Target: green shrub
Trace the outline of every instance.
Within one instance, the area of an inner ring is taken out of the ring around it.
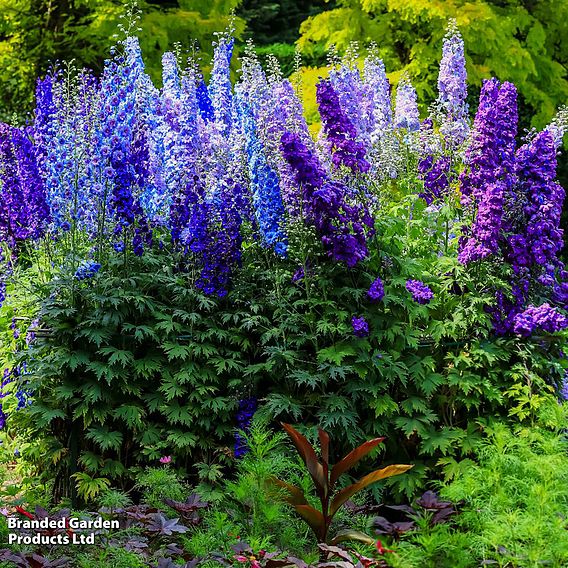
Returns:
[[[445,241],[438,250],[422,238],[424,234],[443,234],[447,212],[430,216],[415,195],[401,196],[384,194],[384,215],[376,222],[380,241],[364,267],[348,271],[328,261],[312,234],[290,231],[289,261],[277,260],[254,243],[244,251],[243,266],[227,299],[206,297],[193,287],[191,276],[172,267],[172,251],[156,247],[141,258],[110,254],[106,269],[89,281],[78,283],[64,274],[52,279],[38,295],[47,299],[41,305],[42,334],[18,358],[27,364],[26,381],[35,394],[35,404],[11,417],[10,423],[27,442],[26,457],[53,486],[55,500],[73,496],[72,475],[82,472],[99,485],[105,480],[128,489],[138,468],[155,465],[162,455],[172,455],[176,466],[196,475],[195,463],[207,463],[209,468],[230,465],[236,411],[240,397],[262,396],[260,413],[272,420],[323,426],[337,440],[332,461],[369,437],[386,435],[385,453],[395,462],[415,464],[411,472],[392,481],[394,490],[411,495],[425,484],[435,462],[443,456],[466,456],[481,434],[480,418],[511,413],[529,421],[551,395],[563,372],[560,354],[562,335],[526,340],[493,336],[485,306],[492,301],[491,290],[505,287],[499,267],[481,265],[472,273],[457,262],[454,241]],[[414,303],[404,283],[419,273],[434,291],[434,298],[427,306]],[[378,273],[384,280],[386,294],[380,306],[369,302],[365,292]],[[371,326],[369,338],[354,337],[350,318],[363,314]],[[305,278],[292,284],[292,277],[298,266],[306,266]],[[398,183],[417,183],[411,177]]]
[[[421,567],[441,568],[476,567],[483,563],[506,567],[531,568],[544,565],[561,568],[568,565],[567,513],[568,509],[568,442],[564,435],[541,426],[523,427],[496,423],[487,429],[487,437],[475,447],[475,458],[458,461],[451,459],[444,460],[446,472],[451,481],[441,486],[441,496],[454,502],[463,502],[460,515],[456,517],[454,529],[445,525],[409,534],[396,550],[400,558],[393,557],[392,565],[406,568]]]
[[[104,490],[98,497],[97,501],[98,507],[103,507],[108,509],[112,511],[116,509],[124,508],[132,504],[132,502],[129,495],[119,490],[113,489]]]
[[[143,560],[139,554],[115,547],[102,547],[77,556],[77,568],[107,568],[111,566],[114,568],[144,568],[149,565]]]
[[[255,550],[278,548],[303,553],[311,540],[303,524],[282,499],[278,499],[273,486],[270,482],[273,477],[278,476],[306,478],[294,455],[286,447],[284,434],[280,432],[273,433],[264,420],[256,418],[252,423],[249,432],[243,434],[247,442],[248,452],[238,460],[234,480],[225,480],[220,487],[222,499],[214,503],[210,511],[205,513],[203,525],[187,541],[187,550],[198,557],[214,550],[230,552],[229,546],[236,541],[237,536],[244,540]]]
[[[190,491],[174,471],[168,467],[159,467],[157,468],[148,468],[137,476],[137,486],[142,492],[142,501],[146,504],[159,509],[167,508],[163,499],[169,499],[177,501],[184,501]]]

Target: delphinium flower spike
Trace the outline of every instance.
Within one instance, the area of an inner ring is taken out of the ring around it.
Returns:
[[[441,132],[449,146],[456,147],[464,142],[469,132],[467,95],[467,79],[463,40],[454,20],[450,20],[443,44],[443,50],[438,79],[438,103],[442,116]]]
[[[463,264],[482,259],[497,252],[502,232],[503,208],[506,198],[514,183],[515,138],[517,126],[516,88],[506,81],[501,87],[495,78],[484,82],[482,89],[479,108],[475,118],[472,142],[467,152],[466,161],[468,168],[460,175],[462,203],[467,207],[476,211],[469,237],[462,239],[458,258]]]
[[[365,147],[356,140],[357,134],[354,126],[342,109],[337,95],[330,80],[322,79],[317,85],[317,100],[325,134],[333,152],[332,161],[337,168],[342,165],[349,168],[354,172],[367,172],[371,166],[365,159]]]
[[[416,92],[409,79],[405,74],[399,82],[396,92],[396,99],[394,121],[395,128],[402,128],[411,132],[419,130],[420,126],[419,111],[418,109]]]
[[[278,177],[267,161],[264,150],[258,137],[252,111],[245,101],[240,101],[241,113],[246,140],[246,145],[252,189],[252,201],[255,209],[258,226],[264,244],[272,248],[279,256],[285,256],[287,248],[287,238],[284,231],[285,213]]]

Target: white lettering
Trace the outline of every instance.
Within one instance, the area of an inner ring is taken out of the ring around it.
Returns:
[[[19,522],[20,521],[16,518],[12,517],[7,517],[7,525],[9,529],[18,528]]]

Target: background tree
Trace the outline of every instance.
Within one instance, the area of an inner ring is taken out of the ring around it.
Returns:
[[[532,126],[541,127],[549,121],[558,107],[568,101],[568,84],[566,67],[568,62],[568,3],[563,0],[449,0],[442,1],[421,0],[338,0],[336,7],[307,19],[301,26],[299,45],[303,53],[309,54],[314,49],[335,45],[341,53],[353,40],[365,45],[375,40],[388,71],[407,70],[418,92],[418,98],[424,105],[434,100],[440,48],[448,18],[455,18],[464,38],[470,84],[479,86],[483,78],[493,77],[514,82],[519,90],[522,114],[532,116]],[[471,89],[473,95],[477,98],[477,89]]]
[[[73,59],[77,67],[87,66],[99,72],[114,42],[113,37],[129,4],[123,0],[0,0],[0,118],[7,119],[13,113],[23,114],[31,108],[36,78],[44,74],[53,62]],[[143,14],[138,24],[140,41],[149,72],[155,79],[159,77],[161,55],[164,50],[172,49],[177,42],[186,47],[194,40],[204,48],[203,59],[207,62],[211,54],[211,42],[214,38],[214,33],[223,29],[229,24],[231,13],[239,5],[240,0],[156,0],[138,2]],[[234,19],[237,36],[241,36],[245,21],[238,17]]]

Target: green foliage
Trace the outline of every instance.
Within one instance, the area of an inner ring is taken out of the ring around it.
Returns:
[[[261,397],[259,413],[270,421],[304,422],[313,441],[316,423],[335,435],[331,463],[369,437],[386,436],[385,453],[395,463],[413,463],[412,471],[386,481],[393,491],[411,496],[425,485],[440,457],[467,457],[480,438],[488,416],[511,416],[529,423],[553,397],[564,373],[561,351],[566,339],[562,334],[529,339],[494,337],[485,307],[492,302],[494,289],[508,289],[508,276],[497,262],[466,270],[456,260],[457,238],[447,229],[454,210],[449,202],[433,215],[416,196],[422,183],[409,175],[373,188],[381,203],[371,255],[364,265],[350,271],[326,259],[320,244],[309,231],[290,231],[289,261],[277,260],[257,244],[249,244],[227,299],[206,297],[193,287],[194,268],[166,246],[147,251],[142,258],[111,253],[105,268],[89,281],[73,281],[75,258],[54,259],[44,250],[16,275],[13,294],[0,311],[7,330],[14,313],[27,314],[18,342],[8,334],[0,352],[3,364],[26,363],[26,387],[34,391],[34,404],[10,415],[8,429],[18,433],[21,452],[41,475],[40,482],[53,481],[54,498],[75,497],[76,489],[91,499],[108,481],[125,490],[131,487],[138,469],[156,465],[161,456],[172,455],[175,467],[194,475],[210,488],[208,500],[219,499],[222,470],[234,463],[231,448],[239,399],[253,395]],[[405,281],[419,275],[432,289],[435,297],[427,306],[415,303],[405,288]],[[378,274],[385,282],[385,297],[379,304],[370,303],[365,292]],[[364,315],[371,330],[368,338],[354,337],[351,322],[352,315]],[[34,342],[24,349],[27,325],[39,314],[41,331]],[[292,276],[300,265],[306,277],[292,284]],[[69,478],[81,481],[78,487],[69,486]],[[428,240],[423,235],[441,235]]]
[[[286,43],[291,44],[298,39],[300,23],[307,18],[322,11],[324,7],[321,3],[313,0],[280,0],[276,2],[268,2],[261,0],[243,0],[236,13],[247,22],[246,38],[250,37],[259,45],[264,46],[277,43],[282,44]]]
[[[99,507],[109,509],[111,512],[112,510],[125,508],[133,503],[130,498],[126,493],[116,489],[108,489],[101,492],[97,499],[97,503]]]
[[[250,431],[245,436],[249,449],[248,453],[238,461],[235,481],[228,482],[224,488],[224,492],[230,499],[239,505],[234,519],[244,526],[248,523],[247,536],[247,542],[256,541],[264,537],[271,531],[278,533],[282,531],[286,532],[285,514],[283,515],[283,505],[273,498],[266,486],[271,476],[287,474],[297,466],[287,455],[283,446],[284,436],[280,434],[273,434],[264,422],[257,420],[252,423]],[[278,546],[283,546],[281,540]]]
[[[36,78],[44,74],[53,62],[73,60],[77,67],[87,67],[100,71],[111,46],[118,24],[122,22],[125,27],[139,28],[140,43],[147,58],[147,68],[154,79],[159,79],[161,71],[161,54],[166,50],[172,50],[177,43],[188,49],[192,40],[202,47],[205,62],[212,56],[211,45],[215,33],[227,27],[231,19],[231,13],[239,4],[241,0],[180,0],[162,8],[153,3],[142,1],[138,3],[144,13],[138,23],[131,0],[0,0],[0,116],[9,117],[12,112],[22,113],[30,109]],[[238,17],[232,19],[238,36],[244,29],[244,21]]]
[[[48,284],[50,298],[42,307],[42,324],[46,331],[23,356],[27,360],[30,373],[25,377],[37,400],[25,413],[15,413],[13,423],[30,441],[25,457],[37,465],[45,478],[56,479],[55,495],[57,499],[69,494],[64,482],[79,469],[91,478],[131,479],[134,466],[155,464],[162,455],[176,455],[176,465],[187,468],[213,448],[220,448],[232,432],[232,419],[238,400],[229,394],[242,382],[237,377],[244,364],[240,346],[247,341],[244,334],[227,329],[225,312],[214,310],[217,304],[188,286],[183,276],[164,269],[159,257],[149,253],[135,265],[129,266],[130,275],[123,277],[121,257],[115,259],[116,273],[106,274],[91,285],[79,286],[70,279],[55,279]]]
[[[487,437],[475,445],[474,459],[459,461],[449,458],[442,460],[449,482],[441,487],[441,497],[457,502],[463,501],[461,512],[455,519],[455,527],[440,525],[433,528],[423,527],[416,533],[407,536],[397,549],[392,565],[406,568],[421,567],[452,568],[456,567],[471,568],[484,564],[528,568],[544,565],[560,568],[568,565],[568,541],[566,537],[566,512],[568,508],[568,443],[561,431],[552,431],[540,425],[530,427],[508,426],[503,423],[496,423],[487,429]],[[566,424],[566,404],[560,420],[556,419],[556,424]],[[558,414],[558,408],[552,412]]]
[[[542,127],[552,117],[558,106],[565,103],[568,96],[568,81],[564,72],[568,59],[568,4],[562,0],[542,0],[538,2],[485,0],[432,2],[427,0],[339,0],[335,8],[309,18],[301,25],[299,45],[302,51],[309,54],[317,47],[334,45],[342,52],[353,40],[365,45],[372,41],[376,42],[387,69],[394,72],[392,78],[398,79],[398,71],[403,69],[409,72],[417,89],[419,100],[427,103],[434,100],[441,41],[448,18],[455,18],[464,37],[469,79],[473,85],[479,86],[482,79],[493,76],[514,82],[519,91],[521,100],[534,115],[533,126]]]
[[[77,490],[78,494],[85,502],[89,502],[99,495],[103,491],[109,488],[110,484],[109,479],[93,477],[84,472],[75,472],[72,476],[76,483]]]
[[[101,547],[97,550],[82,554],[77,557],[77,562],[76,566],[79,568],[108,568],[109,565],[115,568],[144,568],[148,565],[139,554],[117,547]]]
[[[164,499],[169,499],[177,501],[184,501],[189,493],[188,489],[175,472],[171,468],[166,467],[148,468],[137,476],[137,486],[142,492],[142,502],[156,508],[164,508]]]
[[[203,556],[214,550],[227,554],[231,552],[229,545],[236,542],[236,536],[249,543],[254,550],[279,548],[292,551],[297,554],[303,554],[309,541],[305,529],[282,499],[276,499],[269,482],[275,475],[291,479],[305,478],[298,464],[290,455],[284,443],[285,434],[272,432],[265,421],[255,418],[248,432],[243,434],[247,442],[248,452],[238,460],[234,479],[224,481],[220,487],[222,498],[215,502],[211,510],[205,514],[203,524],[187,541],[186,546],[187,550],[197,556]],[[230,517],[230,521],[224,517],[228,511]]]

